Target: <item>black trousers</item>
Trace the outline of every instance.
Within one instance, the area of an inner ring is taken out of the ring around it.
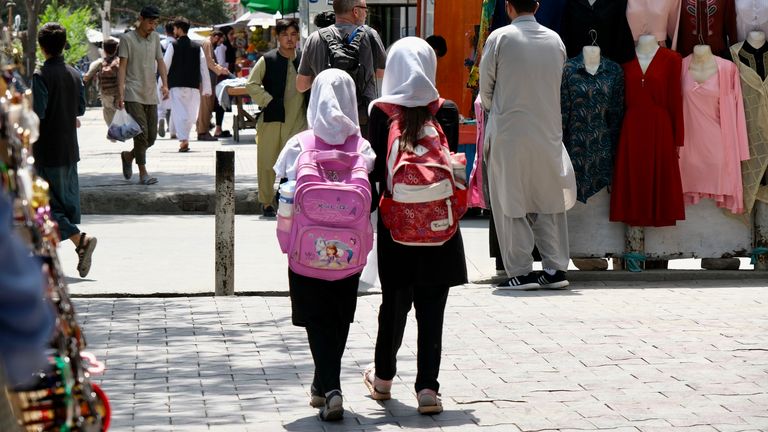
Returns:
[[[418,328],[417,353],[417,374],[415,386],[416,392],[426,389],[439,390],[438,378],[441,359],[444,312],[449,290],[448,286],[382,286],[382,303],[380,307],[378,319],[379,325],[375,351],[375,359],[376,375],[383,380],[391,380],[396,374],[396,357],[402,341],[408,314],[412,304],[415,309]]]
[[[325,324],[307,324],[306,329],[308,339],[315,366],[313,385],[320,393],[324,394],[332,390],[341,389],[340,381],[341,361],[344,351],[350,327],[350,322],[336,322]]]

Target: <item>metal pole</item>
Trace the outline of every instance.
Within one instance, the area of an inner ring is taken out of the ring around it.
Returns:
[[[234,295],[234,224],[235,208],[234,185],[234,151],[216,151],[216,189],[215,212],[215,295]]]

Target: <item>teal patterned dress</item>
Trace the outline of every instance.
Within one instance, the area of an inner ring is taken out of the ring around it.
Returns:
[[[561,88],[561,105],[563,128],[563,141],[572,161],[577,183],[577,200],[586,203],[587,199],[611,184],[615,152],[618,144],[624,109],[624,80],[622,68],[616,63],[602,56],[597,72],[594,76],[587,72],[584,65],[583,55],[579,54],[565,63]]]

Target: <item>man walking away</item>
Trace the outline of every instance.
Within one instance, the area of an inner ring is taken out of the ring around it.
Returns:
[[[386,52],[380,37],[377,31],[366,25],[367,7],[365,0],[333,0],[333,7],[335,15],[335,24],[312,33],[306,41],[296,83],[297,88],[301,93],[310,89],[314,78],[322,71],[329,68],[337,68],[347,71],[355,81],[358,106],[359,121],[363,138],[368,138],[368,109],[370,102],[378,96],[376,78],[382,78],[386,61]]]
[[[257,173],[260,203],[265,217],[275,217],[274,194],[275,173],[273,167],[280,152],[288,139],[307,128],[305,95],[298,92],[295,85],[298,67],[301,56],[296,47],[299,37],[299,27],[295,20],[283,19],[276,22],[276,31],[278,35],[278,48],[267,53],[258,60],[249,77],[246,88],[253,100],[263,109],[257,124]]]
[[[139,184],[150,185],[158,182],[157,178],[151,176],[146,169],[146,150],[153,145],[157,136],[157,112],[158,98],[155,78],[157,69],[162,80],[161,97],[166,100],[169,96],[167,74],[160,44],[160,39],[155,30],[160,13],[156,6],[145,6],[140,12],[139,23],[136,29],[123,35],[119,48],[120,66],[118,78],[118,88],[119,92],[117,105],[118,109],[125,109],[141,127],[142,133],[133,138],[133,150],[121,152],[123,174],[126,180],[132,178],[132,164],[134,159],[139,169]]]
[[[188,152],[190,131],[197,119],[201,93],[204,97],[211,94],[211,84],[204,56],[200,45],[191,41],[187,35],[190,25],[189,21],[184,18],[177,18],[173,25],[176,41],[169,45],[165,52],[164,61],[168,71],[168,82],[170,87],[171,115],[180,144],[179,152]]]
[[[211,83],[217,83],[217,75],[228,75],[229,71],[224,67],[216,63],[214,56],[214,49],[224,40],[224,34],[219,30],[214,30],[209,37],[209,38],[202,42],[202,49],[205,57],[206,65],[209,71]],[[197,121],[197,131],[198,141],[217,141],[217,138],[210,134],[211,120],[215,105],[215,97],[213,94],[201,97],[200,106]]]
[[[61,238],[70,240],[75,244],[78,257],[77,269],[81,277],[86,277],[91,267],[92,255],[97,243],[97,238],[80,231],[76,224],[80,223],[80,201],[77,165],[80,158],[77,134],[77,117],[84,114],[86,105],[83,85],[80,72],[65,63],[62,54],[66,41],[66,31],[60,24],[53,22],[44,25],[38,33],[38,42],[46,60],[41,68],[34,73],[32,83],[34,110],[41,120],[39,140],[32,145],[36,172],[49,183],[51,212],[58,225]]]
[[[103,42],[103,58],[94,61],[87,72],[83,77],[83,81],[87,83],[95,77],[97,78],[99,87],[99,92],[102,105],[103,117],[108,127],[111,124],[116,110],[116,99],[118,95],[118,81],[119,59],[117,53],[118,45],[118,41],[110,39]]]
[[[497,287],[503,289],[563,288],[567,286],[566,272],[569,261],[569,250],[566,211],[575,204],[575,178],[569,157],[562,143],[562,122],[559,91],[566,52],[563,43],[555,32],[537,23],[533,15],[539,6],[537,0],[506,0],[506,10],[513,22],[491,33],[486,43],[480,66],[480,92],[483,108],[490,112],[486,128],[485,154],[487,158],[491,205],[506,272],[509,279]],[[534,243],[539,246],[544,272],[532,272]]]

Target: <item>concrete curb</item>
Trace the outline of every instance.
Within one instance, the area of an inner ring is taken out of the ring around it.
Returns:
[[[198,214],[215,214],[215,193],[211,191],[180,191],[166,192],[132,191],[128,193],[124,190],[103,189],[91,190],[81,190],[81,214],[106,215],[118,214],[127,215],[151,215],[155,214],[170,215]],[[258,201],[258,192],[255,188],[235,191],[235,206],[237,214],[261,214],[262,210],[261,205]]]

